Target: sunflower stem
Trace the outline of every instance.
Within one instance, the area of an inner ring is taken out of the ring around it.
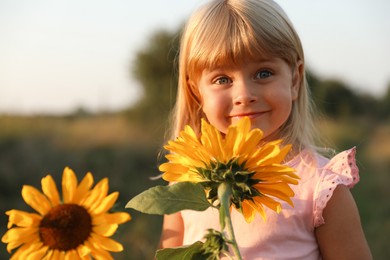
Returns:
[[[228,182],[224,182],[219,185],[218,190],[218,195],[220,202],[220,213],[222,216],[220,219],[222,230],[226,227],[230,240],[235,257],[235,259],[242,260],[241,254],[238,247],[235,237],[234,231],[231,219],[230,210],[230,201],[232,190],[231,186]]]

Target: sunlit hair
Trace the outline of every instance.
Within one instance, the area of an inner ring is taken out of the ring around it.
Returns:
[[[191,16],[184,29],[182,36],[179,57],[179,70],[178,89],[176,105],[172,115],[174,121],[171,138],[177,136],[187,123],[199,133],[201,118],[205,116],[202,111],[201,96],[195,85],[204,69],[212,69],[221,64],[239,64],[244,61],[251,60],[258,60],[262,58],[282,58],[290,67],[293,72],[298,61],[302,62],[304,71],[304,55],[300,39],[288,17],[278,4],[270,0],[214,0],[204,5]],[[279,130],[279,138],[283,138],[286,143],[293,143],[303,147],[308,147],[314,145],[314,129],[311,114],[311,107],[305,73],[302,73],[299,96],[293,103],[292,112],[288,120]]]

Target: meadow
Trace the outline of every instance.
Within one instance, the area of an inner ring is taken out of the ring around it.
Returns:
[[[95,183],[105,177],[109,177],[110,185],[110,192],[119,191],[120,196],[113,210],[128,211],[132,216],[132,220],[120,227],[114,237],[126,247],[123,252],[114,254],[114,259],[152,259],[159,240],[162,218],[158,216],[142,215],[134,211],[124,208],[128,200],[148,187],[163,184],[163,180],[154,180],[150,178],[159,175],[158,166],[163,160],[160,155],[164,143],[165,123],[143,124],[130,119],[124,112],[114,114],[55,116],[0,116],[0,232],[3,236],[7,226],[7,217],[4,212],[12,208],[33,212],[24,202],[20,193],[23,185],[31,185],[40,189],[40,179],[50,173],[59,185],[64,166],[68,166],[74,170],[80,180],[89,171],[94,174]],[[359,208],[365,233],[375,259],[390,259],[390,249],[388,242],[390,231],[390,191],[388,187],[390,183],[390,122],[369,123],[364,119],[342,119],[322,120],[318,122],[322,133],[335,143],[338,152],[356,145],[358,149],[357,159],[361,177],[361,181],[352,191]],[[0,252],[0,259],[10,258],[3,243]]]

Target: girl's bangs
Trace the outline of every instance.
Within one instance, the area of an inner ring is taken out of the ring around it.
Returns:
[[[212,19],[204,22],[207,26],[200,24],[196,30],[192,32],[190,43],[188,47],[190,50],[187,62],[187,71],[189,78],[196,79],[199,77],[203,70],[212,70],[219,67],[231,64],[235,65],[250,60],[258,60],[265,57],[265,53],[269,57],[271,50],[267,45],[254,31],[250,26],[238,17],[231,15],[223,17],[223,15],[216,19]]]

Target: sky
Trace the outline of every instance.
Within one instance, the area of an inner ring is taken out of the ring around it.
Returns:
[[[116,111],[125,108],[139,100],[143,90],[131,73],[136,53],[146,46],[152,34],[158,30],[176,30],[204,0],[144,0],[140,1],[120,0],[0,0],[0,114],[59,114],[70,113],[80,108],[93,112]],[[308,67],[323,79],[330,78],[341,80],[357,91],[374,95],[379,97],[384,94],[390,83],[390,0],[330,0],[324,1],[302,0],[276,0],[288,14],[300,36],[303,44]]]

